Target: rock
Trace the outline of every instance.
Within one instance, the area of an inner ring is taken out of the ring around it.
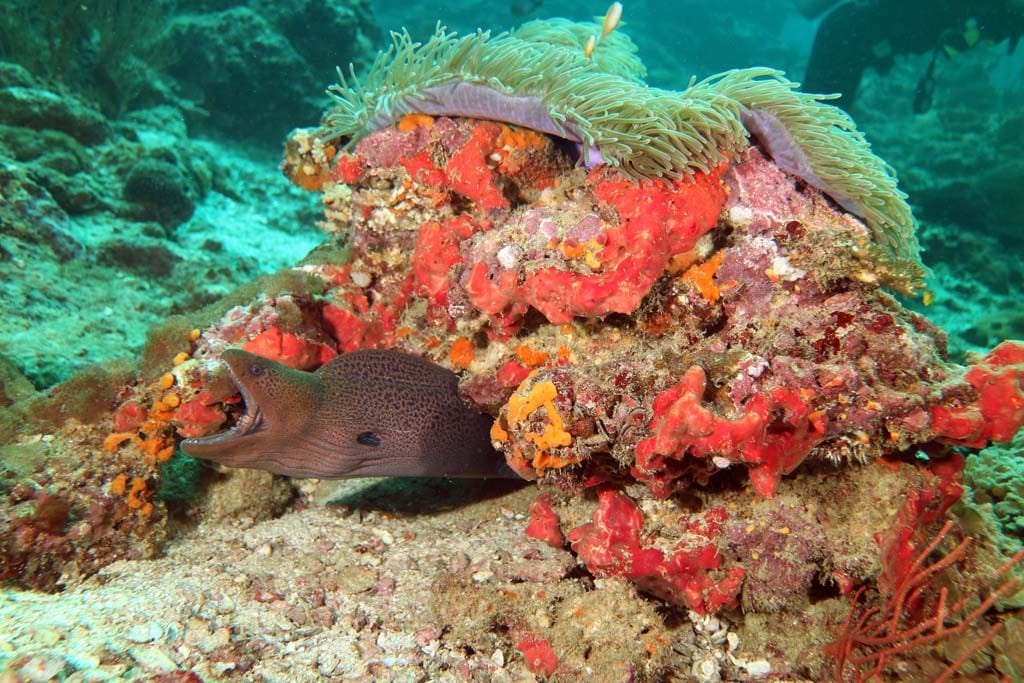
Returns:
[[[70,215],[81,215],[95,211],[104,205],[91,186],[89,175],[77,173],[64,173],[45,164],[51,161],[57,165],[67,165],[69,158],[55,155],[43,159],[31,169],[32,178],[45,187],[56,203]]]
[[[26,174],[25,170],[13,161],[0,156],[0,196],[4,197],[0,204],[0,223],[3,227],[4,235],[14,243],[11,257],[15,257],[18,251],[17,242],[47,246],[61,262],[68,261],[81,253],[82,247],[72,234],[68,215],[49,192]]]
[[[128,124],[124,127],[133,133],[143,130],[149,135],[154,135],[156,130],[165,135],[169,144],[173,144],[188,138],[187,124],[180,110],[172,106],[164,105],[130,112],[121,120]]]
[[[181,60],[171,68],[171,73],[183,83],[188,95],[201,102],[205,109],[215,114],[204,124],[220,128],[234,135],[281,138],[298,121],[317,118],[323,84],[314,80],[293,46],[260,15],[248,7],[237,7],[224,11],[201,15],[188,15],[175,19],[170,29],[173,42],[181,48]]]
[[[0,355],[0,407],[5,407],[30,396],[35,393],[36,389],[32,384],[18,369],[15,364]]]
[[[141,645],[128,648],[128,653],[133,660],[140,666],[148,671],[159,674],[164,674],[177,671],[178,667],[169,654],[159,647],[144,645]]]
[[[59,94],[42,88],[25,86],[9,86],[0,89],[0,118],[13,125],[24,126],[40,130],[45,129],[59,130],[67,133],[83,144],[92,145],[102,142],[109,133],[109,127],[103,115],[72,94]]]
[[[241,136],[277,142],[299,122],[317,120],[324,101],[323,89],[335,79],[334,67],[354,62],[359,69],[378,41],[369,3],[362,0],[335,4],[324,0],[290,0],[283,2],[262,0],[245,7],[224,8],[224,4],[197,0],[187,0],[179,6],[186,12],[171,23],[170,38],[180,49],[180,58],[168,71],[181,83],[184,94],[200,103],[210,116],[195,119],[197,125],[236,137]]]
[[[256,0],[254,5],[290,42],[308,65],[314,78],[333,79],[337,65],[346,68],[349,61],[361,62],[364,55],[373,54],[379,45],[369,3],[358,0],[340,3],[323,0],[293,0],[286,2],[275,0]]]
[[[289,480],[258,470],[236,469],[231,471],[229,476],[221,477],[205,486],[199,493],[197,505],[201,510],[204,521],[212,523],[217,521],[242,515],[254,521],[259,521],[279,516],[294,495]]]
[[[19,679],[32,683],[43,683],[57,679],[66,668],[66,662],[58,656],[33,656],[16,668]]]
[[[176,263],[181,260],[163,241],[142,237],[137,237],[130,239],[115,238],[100,244],[97,251],[97,258],[100,263],[124,269],[148,278],[165,278],[171,274]]]
[[[174,227],[192,216],[200,190],[194,181],[177,165],[161,159],[146,157],[137,162],[131,169],[126,177],[123,192],[125,200],[139,205],[142,219],[157,221],[166,227]]]
[[[0,62],[0,87],[16,86],[29,87],[33,87],[37,85],[36,81],[29,71],[22,66],[12,62]]]

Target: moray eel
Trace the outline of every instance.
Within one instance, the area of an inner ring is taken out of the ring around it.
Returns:
[[[181,445],[187,455],[234,467],[256,468],[294,477],[341,478],[372,476],[411,477],[518,478],[492,446],[489,435],[492,419],[468,407],[458,395],[455,373],[415,356],[391,350],[360,350],[338,356],[314,372],[295,370],[256,355],[231,348],[221,356],[244,401],[246,410],[231,430],[210,437],[185,439]]]

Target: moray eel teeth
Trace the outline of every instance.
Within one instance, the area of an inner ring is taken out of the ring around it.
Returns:
[[[312,373],[292,369],[250,353],[231,348],[221,355],[230,376],[242,396],[246,408],[233,428],[217,435],[183,440],[182,448],[186,454],[228,466],[254,468],[295,477],[338,478],[369,476],[434,476],[474,478],[517,478],[489,442],[491,418],[465,405],[458,393],[458,377],[451,371],[416,356],[389,350],[363,350],[342,354]]]

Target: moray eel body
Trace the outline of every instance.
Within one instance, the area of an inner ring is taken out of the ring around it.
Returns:
[[[458,395],[456,374],[416,356],[388,350],[362,350],[340,355],[313,373],[295,370],[247,352],[231,348],[221,355],[245,402],[245,413],[231,430],[214,436],[184,440],[181,445],[186,454],[233,467],[255,468],[295,477],[340,478],[371,476],[410,477],[518,478],[491,445],[489,432],[492,419],[468,407]]]

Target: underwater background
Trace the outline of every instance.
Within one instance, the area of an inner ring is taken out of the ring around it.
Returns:
[[[253,298],[267,276],[294,265],[327,240],[321,197],[296,187],[281,171],[283,144],[292,129],[316,126],[331,101],[325,92],[339,65],[361,75],[397,28],[425,41],[440,21],[461,35],[479,29],[502,32],[530,20],[554,17],[600,21],[606,6],[583,0],[417,3],[394,0],[165,0],[152,2],[8,0],[0,14],[0,488],[9,508],[28,499],[35,465],[48,436],[25,437],[20,412],[2,410],[46,397],[56,425],[66,417],[97,420],[106,408],[89,409],[87,386],[132,378],[137,364],[164,360],[152,342],[187,316]],[[1007,339],[1024,339],[1024,49],[1016,45],[1024,18],[998,24],[935,8],[958,3],[906,2],[880,20],[844,23],[848,40],[814,46],[830,15],[816,11],[814,0],[737,0],[717,4],[690,0],[632,0],[625,4],[622,28],[637,45],[651,85],[676,91],[712,73],[749,66],[772,66],[803,82],[816,49],[818,83],[830,83],[860,59],[856,97],[841,102],[880,156],[894,168],[918,220],[923,263],[930,269],[924,294],[897,297],[904,306],[927,317],[949,336],[938,345],[949,361],[961,364]],[[12,583],[0,601],[0,666],[12,680],[61,680],[84,671],[135,680],[178,672],[158,645],[183,640],[206,662],[203,677],[158,680],[290,680],[286,664],[249,679],[257,654],[218,669],[216,655],[239,631],[216,627],[216,616],[234,608],[209,599],[201,620],[168,630],[133,622],[122,648],[109,651],[135,663],[119,669],[99,655],[24,655],[21,642],[4,638],[4,625],[40,619],[53,653],[82,615],[145,612],[143,592],[157,589],[140,573],[126,570],[122,592],[97,598],[85,592],[63,606]],[[407,532],[399,514],[465,508],[458,522],[424,517],[411,558],[447,550],[443,535],[458,526],[460,552],[481,544],[511,547],[519,541],[530,490],[501,500],[426,487],[412,492],[430,504],[390,507],[409,490],[385,486],[368,494],[343,489],[320,497],[349,504],[371,532],[354,531],[321,507],[310,514],[321,530],[299,538],[304,565],[288,570],[299,583],[326,571],[313,551],[328,533],[372,554]],[[274,518],[306,493],[260,479],[259,486],[278,486],[254,512],[243,508],[254,484],[236,485],[204,519],[220,524],[192,547],[195,518],[181,509],[159,538],[127,521],[120,531],[139,535],[137,558],[159,556],[169,538],[189,562],[201,563],[227,546],[239,557],[257,554],[270,565],[279,540],[302,532]],[[1021,520],[1024,458],[1019,438],[987,475],[977,473],[976,488],[1000,489],[1001,519]],[[368,571],[345,566],[333,589],[354,595],[391,590]],[[325,680],[387,680],[386,670],[317,662]],[[76,582],[51,565],[11,571],[48,577],[31,586],[48,591]],[[203,581],[201,573],[160,595],[161,605],[184,599]],[[428,648],[442,636],[424,630],[401,634],[411,649]],[[534,577],[570,571],[567,560],[544,555]],[[258,600],[277,605],[284,587],[258,585]],[[719,622],[701,617],[694,628],[711,642]],[[1019,549],[1024,529],[1014,520],[1004,528]],[[199,474],[163,474],[189,489]],[[357,613],[346,627],[358,631],[374,618]],[[979,17],[992,6],[1014,7],[1013,1],[979,3]],[[367,652],[354,647],[337,661],[359,660]],[[616,607],[632,599],[625,589],[612,595]],[[473,640],[468,620],[459,638]],[[75,455],[74,435],[62,458]],[[159,576],[174,574],[173,563],[162,567]],[[117,550],[102,561],[130,557]],[[52,502],[59,520],[69,512]],[[176,454],[174,467],[192,467]],[[312,628],[316,614],[296,626]],[[759,663],[743,670],[756,677]]]

